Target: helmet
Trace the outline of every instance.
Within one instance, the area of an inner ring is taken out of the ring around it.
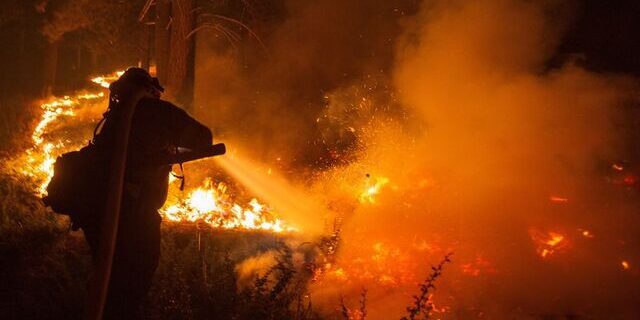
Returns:
[[[114,82],[110,85],[109,89],[112,91],[118,91],[117,89],[122,87],[124,85],[134,85],[149,86],[156,90],[160,92],[164,92],[164,88],[161,86],[157,77],[153,77],[144,69],[136,67],[130,67]]]

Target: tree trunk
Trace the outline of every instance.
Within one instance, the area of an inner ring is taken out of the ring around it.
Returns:
[[[28,26],[27,17],[26,19],[26,14],[23,14],[23,16],[20,22],[19,40],[18,51],[18,55],[21,60],[21,64],[25,59],[25,50],[26,34]]]
[[[167,75],[169,52],[170,31],[169,26],[171,7],[169,0],[157,0],[156,5],[155,40],[155,52],[156,75],[162,84],[167,83]]]
[[[88,50],[89,56],[89,66],[88,70],[92,72],[95,72],[98,68],[98,53],[92,49],[90,49]]]
[[[76,54],[75,59],[75,63],[74,67],[75,67],[76,74],[81,74],[82,68],[82,63],[83,59],[82,54],[83,48],[81,44],[82,43],[77,43],[75,47],[75,52]]]
[[[172,7],[172,20],[167,79],[167,89],[169,97],[173,99],[183,107],[188,110],[192,107],[195,75],[195,35],[188,36],[190,32],[194,30],[196,22],[194,11],[195,7],[195,0],[173,0]]]
[[[41,93],[44,98],[52,94],[57,72],[58,54],[59,40],[54,42],[49,42],[44,54],[43,71],[42,75],[43,79],[43,84]]]
[[[29,63],[27,58],[25,54],[26,42],[26,35],[28,26],[27,22],[27,18],[24,12],[20,21],[20,26],[17,49],[18,57],[16,62],[20,70],[29,70],[18,76],[19,86],[22,88],[26,88],[30,91],[38,87],[33,85],[33,79],[29,76],[34,69]]]
[[[143,37],[144,45],[143,43],[144,48],[141,57],[141,62],[142,68],[148,71],[150,70],[152,50],[154,38],[153,40],[153,26],[145,23],[143,24],[144,28]]]

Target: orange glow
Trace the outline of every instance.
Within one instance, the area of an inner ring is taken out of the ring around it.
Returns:
[[[347,276],[345,270],[341,268],[337,268],[333,273],[334,277],[335,277],[340,280],[344,281],[347,280]]]
[[[98,76],[91,79],[91,81],[103,87],[108,89],[111,83],[116,80],[123,74],[124,74],[124,71],[117,71],[108,75]]]
[[[46,194],[46,187],[53,175],[53,167],[56,157],[66,150],[80,147],[80,145],[70,145],[65,141],[46,141],[45,135],[48,131],[49,127],[62,117],[71,117],[75,116],[75,110],[88,100],[96,100],[103,99],[105,95],[102,91],[97,93],[89,93],[79,94],[73,97],[67,96],[60,98],[53,97],[39,106],[42,110],[42,115],[31,136],[33,144],[31,148],[27,151],[27,163],[23,168],[23,173],[29,176],[34,177],[41,181],[37,191],[40,196]]]
[[[360,194],[359,199],[360,203],[365,203],[374,204],[376,201],[376,197],[380,192],[383,187],[389,182],[389,179],[385,177],[376,178],[374,183],[367,185],[365,190]]]
[[[593,232],[592,234],[589,230],[583,230],[581,233],[584,237],[589,238],[594,238]]]
[[[207,179],[202,186],[190,191],[186,197],[178,202],[166,204],[159,212],[166,220],[176,222],[192,222],[201,221],[215,228],[232,229],[263,230],[275,232],[296,231],[293,227],[287,225],[265,206],[253,198],[247,205],[243,206],[232,201],[227,193],[227,186],[223,183],[218,183],[215,187],[211,180]]]
[[[566,249],[569,243],[565,235],[560,233],[551,231],[543,232],[532,229],[530,233],[531,238],[536,246],[536,250],[539,256],[543,258],[547,258],[553,255]]]
[[[564,203],[568,202],[568,198],[557,196],[550,196],[550,201],[556,203]]]
[[[625,176],[623,180],[623,184],[630,186],[635,184],[636,182],[636,177],[631,175],[627,176]]]
[[[498,272],[493,265],[487,260],[481,256],[477,256],[473,261],[466,263],[461,264],[461,270],[465,275],[472,276],[476,277],[482,274],[494,274]]]
[[[628,270],[630,269],[630,265],[628,261],[624,260],[621,263],[622,266],[624,270]]]
[[[221,183],[214,186],[211,180],[205,180],[202,186],[187,192],[187,196],[173,203],[168,203],[159,211],[166,220],[176,222],[191,222],[202,221],[215,228],[253,230],[261,230],[273,232],[289,232],[297,230],[288,225],[266,206],[255,199],[250,200],[245,206],[232,201],[225,185]],[[64,125],[73,124],[79,124],[87,119],[76,117],[79,112],[88,108],[88,102],[101,104],[106,103],[106,94],[103,88],[96,92],[83,92],[73,96],[65,96],[61,98],[51,97],[46,102],[41,104],[42,114],[31,135],[32,146],[19,161],[23,163],[21,172],[25,175],[34,178],[38,184],[34,192],[40,196],[46,195],[46,187],[53,175],[53,166],[57,157],[66,152],[78,149],[87,143],[87,136],[66,137],[55,139],[50,136],[60,122],[64,119]],[[110,83],[116,80],[125,71],[117,71],[107,75],[94,77],[90,80],[104,88],[108,88]],[[100,112],[96,111],[93,120],[97,121],[103,108],[102,106]],[[170,183],[177,180],[171,176]]]

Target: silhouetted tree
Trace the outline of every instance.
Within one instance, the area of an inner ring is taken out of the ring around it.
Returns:
[[[44,0],[35,5],[36,10],[41,13],[44,21],[40,29],[47,42],[47,48],[44,55],[43,71],[44,83],[43,94],[50,94],[55,81],[58,65],[58,48],[62,40],[71,42],[69,35],[73,34],[74,44],[77,48],[78,60],[83,48],[91,55],[92,69],[107,65],[109,69],[116,65],[121,66],[134,64],[142,58],[144,52],[142,37],[144,29],[137,21],[137,16],[145,0],[116,1],[106,0]]]
[[[171,7],[172,22],[170,34],[170,47],[167,67],[166,80],[165,82],[170,96],[186,108],[190,108],[193,100],[193,92],[195,76],[195,37],[190,33],[196,28],[195,0],[172,0]]]
[[[242,21],[246,17],[253,16],[250,1],[190,0],[147,0],[147,4],[143,6],[139,21],[144,21],[151,11],[151,5],[155,3],[153,18],[155,25],[155,37],[154,46],[157,77],[166,85],[168,96],[188,109],[193,101],[193,93],[195,77],[195,40],[197,31],[206,28],[213,28],[224,38],[233,44],[240,41],[245,33],[260,41],[253,31]]]
[[[42,94],[45,96],[51,94],[55,81],[58,64],[58,52],[59,44],[62,38],[66,33],[77,30],[88,25],[89,20],[83,11],[88,0],[77,0],[75,1],[67,0],[43,1],[36,6],[37,11],[44,15],[44,23],[41,28],[41,32],[45,37],[47,41],[47,46],[44,53],[43,62],[43,85]]]
[[[155,41],[154,45],[156,69],[157,76],[161,83],[166,83],[167,78],[169,55],[170,32],[171,10],[171,0],[158,0],[154,3],[156,4],[155,15]]]

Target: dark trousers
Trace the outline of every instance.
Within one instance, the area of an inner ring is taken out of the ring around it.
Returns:
[[[137,313],[151,285],[153,276],[158,265],[160,254],[160,217],[155,209],[151,209],[142,201],[136,201],[125,199],[121,209],[119,225],[107,298],[104,315],[104,319],[131,319],[137,317]],[[100,226],[95,227],[87,226],[84,230],[86,238],[90,246],[95,261],[100,235]]]

